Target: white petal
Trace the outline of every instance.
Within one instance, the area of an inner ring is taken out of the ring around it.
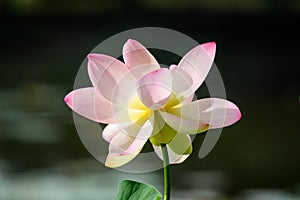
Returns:
[[[110,143],[109,148],[109,152],[112,154],[119,155],[123,155],[132,154],[135,152],[139,151],[144,145],[147,141],[151,134],[153,130],[153,127],[149,120],[141,127],[135,124],[133,124],[125,128],[123,128],[119,127],[119,131],[115,134]]]
[[[189,154],[187,155],[179,155],[173,152],[171,148],[167,145],[169,160],[170,164],[179,164],[185,161],[189,156]],[[157,146],[153,145],[153,148],[155,152],[161,160],[163,160],[162,151],[161,147],[159,146]]]
[[[116,168],[122,166],[126,164],[132,160],[138,155],[140,151],[136,152],[132,154],[122,155],[123,156],[116,155],[109,153],[106,159],[105,166],[112,168]]]

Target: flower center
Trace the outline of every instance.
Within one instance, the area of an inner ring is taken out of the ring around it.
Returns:
[[[128,113],[130,120],[134,123],[141,125],[147,120],[148,120],[152,112],[160,110],[167,112],[168,112],[169,109],[175,107],[180,106],[180,102],[176,96],[172,93],[169,98],[166,104],[159,109],[153,109],[146,107],[140,99],[137,93],[135,93],[132,97],[128,103]]]
[[[164,105],[162,109],[165,111],[167,111],[171,108],[176,106],[176,107],[180,106],[180,102],[179,100],[174,93],[172,93],[169,98],[169,99],[165,105]]]
[[[135,93],[128,103],[128,114],[130,118],[133,123],[141,123],[146,121],[150,116],[151,110],[144,105],[138,96],[137,93]]]

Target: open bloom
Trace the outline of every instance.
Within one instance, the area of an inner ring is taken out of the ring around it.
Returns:
[[[93,86],[72,91],[65,98],[65,102],[72,110],[89,119],[101,123],[108,124],[102,133],[103,137],[109,144],[109,152],[105,164],[109,167],[118,167],[127,163],[139,154],[146,142],[150,140],[157,155],[162,158],[160,144],[167,144],[171,164],[183,162],[192,151],[190,135],[200,133],[210,129],[226,127],[238,121],[241,117],[241,113],[236,105],[226,100],[217,98],[209,98],[193,101],[194,94],[203,82],[212,65],[215,54],[216,46],[214,42],[207,43],[197,46],[188,52],[181,60],[178,65],[172,65],[168,68],[161,68],[158,62],[144,46],[135,40],[129,40],[124,44],[123,51],[124,63],[110,56],[101,54],[88,54],[88,74]]]

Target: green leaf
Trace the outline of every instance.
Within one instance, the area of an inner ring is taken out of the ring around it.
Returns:
[[[141,183],[135,181],[129,180],[124,180],[119,183],[118,193],[115,199],[113,200],[161,200],[162,198],[162,196],[159,191],[152,186],[147,184]]]

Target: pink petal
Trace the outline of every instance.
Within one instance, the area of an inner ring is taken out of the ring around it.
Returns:
[[[125,128],[124,129],[120,127],[119,132],[115,134],[115,135],[112,139],[109,146],[109,152],[112,154],[119,155],[123,155],[132,154],[135,152],[139,151],[144,145],[147,141],[151,134],[153,130],[153,126],[151,125],[150,121],[147,121],[142,127],[138,127],[135,123],[130,126]]]
[[[203,49],[205,49],[206,52],[209,57],[213,60],[215,56],[216,48],[216,43],[214,42],[207,42],[209,43],[205,43],[201,45]]]
[[[172,88],[173,92],[179,100],[180,102],[192,95],[186,94],[185,93],[186,91],[190,92],[192,85],[194,84],[193,81],[192,75],[188,73],[184,70],[180,68],[178,68],[178,66],[173,65],[170,67],[172,82]]]
[[[198,121],[202,123],[208,124],[210,129],[226,127],[233,124],[237,122],[241,117],[241,113],[239,109],[236,105],[229,101],[223,99],[215,98],[208,98],[204,99],[198,100],[179,108],[172,108],[168,111],[180,116],[185,119],[191,119],[195,121]]]
[[[126,64],[135,76],[138,79],[150,72],[160,68],[159,64],[150,52],[141,44],[135,40],[130,39],[124,44],[123,51],[123,58]]]
[[[110,143],[113,138],[119,133],[120,129],[118,125],[116,124],[108,124],[104,129],[102,133],[102,135],[103,139],[109,143]]]
[[[146,107],[153,109],[158,109],[162,107],[168,100],[170,96],[172,91],[170,71],[169,70],[165,68],[160,68],[162,69],[159,69],[149,73],[143,77],[138,81],[138,90],[137,88],[138,95],[141,100]]]
[[[182,83],[183,84],[178,84],[174,83],[172,83],[176,85],[174,86],[173,84],[173,91],[177,97],[179,101],[181,106],[191,103],[193,101],[195,93],[194,95],[194,93],[187,97],[181,96],[180,97],[177,93],[176,95],[176,91],[181,90],[185,91],[185,88],[190,87],[192,84],[192,79],[190,75],[186,74],[186,76],[182,75],[186,73],[183,72],[181,77],[180,78],[180,79],[183,78],[183,80],[178,80],[177,79],[178,83]],[[174,75],[173,73],[176,73],[176,68],[178,68],[178,66],[174,64],[171,64],[169,70],[170,68],[171,76],[172,78]],[[179,87],[182,87],[182,89],[179,89]],[[174,71],[175,69],[175,72]]]
[[[89,54],[88,57],[89,60],[88,65],[88,70],[89,76],[93,85],[97,90],[99,94],[109,101],[113,103],[113,97],[117,92],[120,97],[120,94],[126,96],[128,91],[120,90],[120,81],[125,78],[127,84],[123,87],[127,86],[128,90],[133,90],[136,81],[135,79],[125,64],[118,60],[112,57],[106,55],[98,54]],[[128,99],[121,98],[125,101]]]
[[[170,164],[179,164],[185,161],[189,156],[189,154],[185,155],[179,155],[175,153],[174,152],[171,148],[167,145],[169,160]],[[152,145],[155,152],[161,160],[163,160],[162,151],[161,147],[159,146]]]
[[[213,42],[200,45],[196,47],[190,51],[182,58],[177,67],[172,67],[173,90],[176,95],[187,97],[191,96],[199,87],[203,82],[209,71],[212,65],[215,56],[216,44]]]
[[[208,130],[209,126],[209,125],[204,122],[201,122],[201,121],[188,118],[184,118],[179,115],[174,114],[162,111],[161,110],[161,115],[165,121],[171,128],[175,130],[179,133],[184,134],[196,134]]]
[[[138,151],[132,154],[122,155],[123,156],[116,155],[109,153],[106,159],[105,165],[106,167],[115,168],[122,166],[126,164],[132,160],[138,155],[140,151]]]
[[[74,111],[79,114],[91,120],[102,123],[114,123],[115,121],[113,116],[112,105],[111,103],[106,100],[97,93],[94,88],[90,87],[88,88],[83,88],[75,90],[66,95],[64,99],[65,103]]]
[[[169,70],[170,68],[171,74],[173,70],[176,70],[174,69],[178,67],[178,66],[174,64],[171,64]]]

